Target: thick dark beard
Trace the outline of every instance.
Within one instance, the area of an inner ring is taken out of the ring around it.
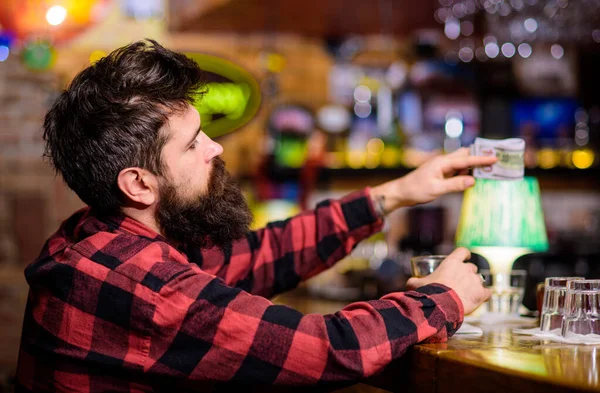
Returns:
[[[215,246],[224,247],[241,238],[248,232],[252,219],[252,215],[245,199],[238,185],[225,168],[225,163],[217,156],[213,161],[213,166],[207,193],[192,200],[186,200],[178,195],[176,187],[170,182],[163,182],[160,186],[160,199],[156,212],[156,219],[167,239],[188,245],[204,248]]]

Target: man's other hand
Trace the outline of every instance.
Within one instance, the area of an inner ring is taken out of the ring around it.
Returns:
[[[433,273],[425,277],[419,278],[410,278],[407,283],[408,289],[414,289],[427,284],[438,283],[445,285],[453,289],[461,300],[463,304],[465,315],[469,314],[472,312],[484,302],[490,298],[491,294],[491,290],[483,287],[483,282],[482,278],[477,272],[477,267],[471,263],[465,263],[464,261],[470,258],[471,254],[466,248],[457,248],[443,261]]]

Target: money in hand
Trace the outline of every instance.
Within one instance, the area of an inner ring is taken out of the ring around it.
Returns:
[[[499,160],[491,166],[474,168],[473,173],[474,177],[481,178],[503,180],[519,180],[523,178],[524,174],[524,159],[525,141],[520,138],[513,138],[497,140],[482,138],[477,137],[470,148],[470,154],[477,156],[490,156],[495,155]]]

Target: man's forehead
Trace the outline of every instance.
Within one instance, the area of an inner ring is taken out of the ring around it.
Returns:
[[[168,120],[165,124],[164,130],[169,140],[175,140],[188,138],[197,131],[201,124],[200,116],[197,110],[193,106],[189,105],[184,109],[173,113],[168,117]]]

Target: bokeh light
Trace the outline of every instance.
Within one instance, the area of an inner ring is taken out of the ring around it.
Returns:
[[[0,62],[4,62],[8,57],[10,53],[10,48],[9,50],[8,46],[2,45],[0,45]]]
[[[502,53],[505,57],[510,58],[514,56],[516,52],[515,46],[512,43],[508,42],[504,44],[503,44],[501,49],[502,51]]]
[[[535,32],[537,30],[538,26],[538,25],[537,21],[533,18],[527,18],[524,22],[524,26],[527,31],[531,33]]]
[[[459,21],[453,18],[447,20],[444,26],[444,33],[448,39],[454,40],[456,39],[460,36],[461,30],[461,25]]]
[[[354,113],[360,118],[366,118],[370,115],[372,111],[372,107],[370,103],[358,102],[354,105]]]
[[[576,168],[581,169],[586,169],[590,167],[594,162],[595,156],[593,151],[589,149],[583,149],[581,150],[577,150],[573,152],[572,157],[573,163]]]
[[[39,37],[52,40],[53,44],[58,44],[72,38],[106,17],[110,0],[62,0],[58,1],[38,0],[0,0],[0,24],[4,30],[12,32],[17,40],[26,41]],[[57,27],[50,28],[49,24]]]
[[[46,19],[49,24],[55,26],[59,25],[65,21],[67,15],[67,11],[64,6],[58,5],[50,7],[46,13]]]
[[[560,154],[556,150],[548,148],[544,148],[539,150],[538,155],[538,164],[540,168],[545,169],[550,169],[556,167],[560,162]]]
[[[526,58],[530,57],[532,53],[532,46],[527,43],[521,43],[518,47],[518,52],[521,57]]]
[[[24,65],[29,69],[33,71],[45,71],[49,69],[53,66],[56,59],[56,52],[49,42],[43,41],[33,41],[26,45],[21,53]]]
[[[467,63],[473,60],[474,56],[473,50],[471,48],[467,47],[462,47],[464,48],[461,48],[458,54],[460,60]]]
[[[485,54],[490,58],[496,58],[500,52],[500,49],[496,42],[491,42],[485,45]]]
[[[384,143],[381,139],[377,138],[373,138],[368,141],[366,146],[367,152],[378,155],[382,153],[385,147]]]
[[[445,126],[445,132],[448,137],[454,138],[458,138],[462,133],[464,128],[462,119],[457,116],[449,116],[446,121]]]
[[[89,61],[92,64],[96,62],[106,56],[107,56],[107,53],[101,50],[95,50],[90,54]]]
[[[360,85],[355,88],[354,93],[354,100],[360,103],[366,103],[370,101],[372,95],[371,90],[370,88],[364,85]]]
[[[555,44],[551,46],[551,53],[554,58],[558,60],[559,59],[561,59],[564,55],[564,49],[561,45],[557,44]]]

